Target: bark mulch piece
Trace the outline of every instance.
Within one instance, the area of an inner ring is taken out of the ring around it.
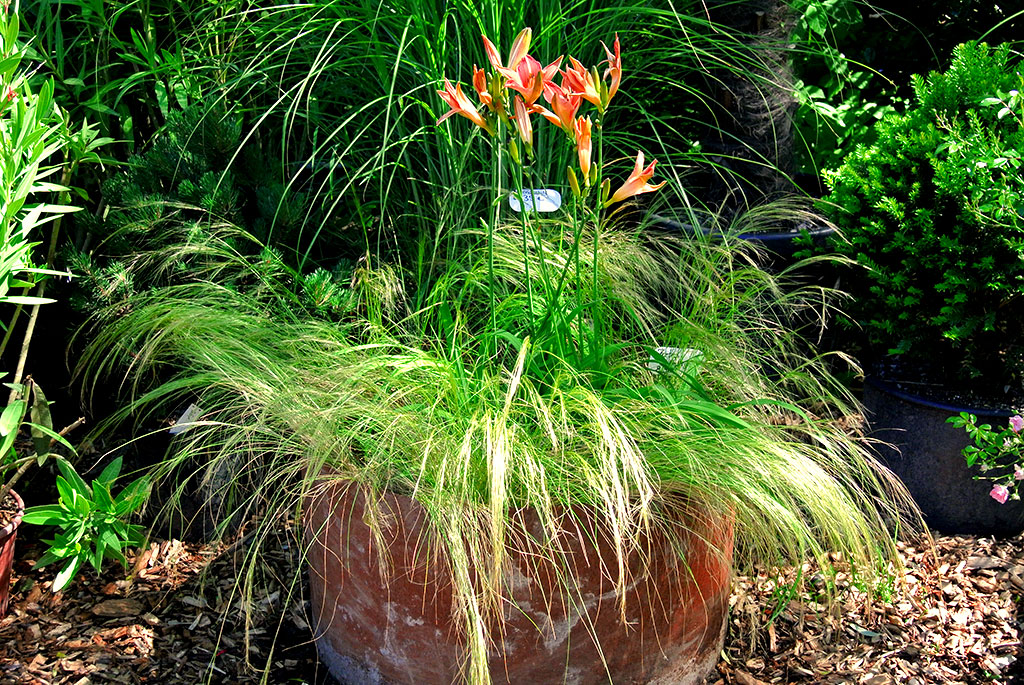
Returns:
[[[114,564],[99,578],[86,571],[62,594],[49,591],[54,571],[29,572],[30,561],[42,551],[30,544],[19,553],[9,615],[0,621],[0,683],[60,684],[117,683],[258,683],[267,668],[267,683],[333,683],[315,657],[296,544],[283,525],[279,535],[258,542],[243,533],[232,544],[202,545],[172,540],[155,542],[136,556],[129,577]],[[782,683],[854,683],[861,685],[952,683],[1002,685],[1024,679],[1024,658],[1017,604],[1024,593],[1024,541],[943,535],[931,549],[926,538],[900,547],[906,571],[871,589],[843,572],[830,579],[811,566],[735,579],[729,633],[719,671],[707,681],[714,685]],[[237,579],[247,554],[260,553],[247,631]],[[839,600],[828,608],[818,593],[833,581]]]

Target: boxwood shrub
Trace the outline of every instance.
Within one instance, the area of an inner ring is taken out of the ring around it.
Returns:
[[[1021,387],[1024,370],[1021,351],[1024,338],[1024,155],[1024,81],[1017,58],[1006,45],[992,48],[982,42],[958,45],[948,71],[913,78],[915,102],[905,113],[887,117],[878,123],[875,143],[857,148],[839,168],[825,173],[829,193],[821,204],[842,231],[832,247],[862,265],[849,285],[854,298],[848,309],[851,320],[863,330],[871,351],[904,355],[905,360],[927,364],[950,381],[980,381],[1004,392],[1006,386]]]

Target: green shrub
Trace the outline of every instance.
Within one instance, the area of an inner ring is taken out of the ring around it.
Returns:
[[[849,309],[875,349],[903,354],[912,361],[937,363],[939,369],[962,381],[977,379],[1003,387],[1008,381],[1020,386],[1024,369],[1020,353],[1024,321],[1016,307],[1024,295],[1024,185],[1020,157],[1024,146],[1024,79],[1014,67],[1009,48],[967,43],[955,49],[953,62],[947,72],[914,77],[915,106],[903,115],[888,117],[878,124],[877,141],[869,147],[859,147],[839,169],[825,174],[831,192],[824,203],[844,235],[833,246],[868,269],[851,285],[855,298]]]

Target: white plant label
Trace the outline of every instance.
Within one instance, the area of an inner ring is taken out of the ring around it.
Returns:
[[[202,414],[202,410],[195,404],[190,404],[176,422],[169,428],[168,432],[172,435],[180,434],[193,427],[196,421]]]
[[[560,208],[562,200],[560,193],[552,189],[539,189],[534,191],[528,190],[523,190],[523,198],[525,202],[527,210],[533,210],[536,204],[536,212],[547,213],[554,212]],[[512,210],[516,212],[522,211],[522,203],[517,192],[512,192],[509,196],[509,205]]]

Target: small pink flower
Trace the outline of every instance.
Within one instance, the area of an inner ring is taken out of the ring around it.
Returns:
[[[17,98],[17,92],[12,85],[7,85],[4,96],[7,102],[11,102]]]
[[[1024,428],[1024,418],[1020,415],[1017,415],[1010,417],[1009,422],[1010,427],[1013,432],[1019,434]]]
[[[1004,485],[994,485],[990,493],[991,497],[1001,504],[1005,504],[1009,497],[1009,489]]]
[[[1017,464],[1014,464],[1014,479],[1018,481],[1024,480],[1024,468]]]

